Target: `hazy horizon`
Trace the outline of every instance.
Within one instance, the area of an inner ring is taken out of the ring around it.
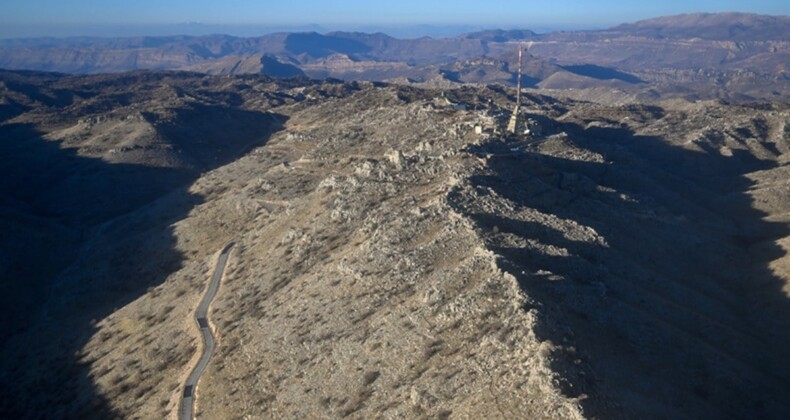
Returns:
[[[542,2],[524,3],[512,0],[505,0],[493,7],[471,2],[453,2],[445,0],[406,0],[391,4],[375,4],[354,0],[335,5],[315,0],[303,0],[297,8],[287,4],[239,0],[230,4],[209,0],[175,0],[163,1],[141,0],[134,2],[119,1],[109,4],[96,0],[68,1],[44,0],[30,0],[0,6],[0,38],[66,37],[87,36],[110,37],[226,34],[236,36],[258,36],[276,32],[337,31],[382,32],[401,38],[454,36],[466,32],[487,29],[528,29],[541,33],[563,30],[603,29],[625,23],[662,16],[693,13],[737,12],[776,15],[790,14],[790,5],[778,0],[757,0],[746,4],[734,1],[688,1],[668,0],[658,4],[623,3],[615,0],[606,0],[592,4],[577,0],[558,0],[549,4]]]
[[[13,25],[6,25],[0,28],[0,39],[46,38],[93,37],[105,38],[151,36],[150,37],[226,35],[240,37],[253,37],[284,32],[311,32],[326,33],[339,31],[346,32],[383,33],[397,38],[442,37],[451,37],[471,32],[498,29],[506,30],[515,29],[525,29],[540,33],[548,33],[558,31],[589,30],[605,29],[614,25],[597,26],[593,25],[562,25],[538,27],[534,26],[504,26],[461,24],[450,25],[420,24],[384,26],[378,25],[368,25],[352,26],[309,24],[282,26],[270,25],[252,25],[205,24],[197,22],[186,22],[177,24],[143,25],[58,25],[39,27],[27,25],[15,29]]]

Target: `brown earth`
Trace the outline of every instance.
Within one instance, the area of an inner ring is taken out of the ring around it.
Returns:
[[[777,103],[743,105],[675,100],[649,105],[606,105],[528,93],[526,109],[544,132],[535,144],[505,143],[494,134],[475,134],[475,124],[491,129],[507,120],[514,94],[503,88],[466,88],[444,91],[365,83],[278,81],[259,76],[216,77],[176,73],[139,73],[113,76],[62,77],[4,73],[2,139],[6,186],[2,208],[29,222],[5,221],[15,240],[2,243],[4,287],[35,303],[3,340],[0,412],[5,417],[174,417],[179,404],[181,381],[198,344],[190,316],[209,278],[218,249],[233,240],[236,244],[210,315],[218,336],[218,348],[201,381],[197,412],[203,418],[337,417],[554,418],[609,417],[787,417],[790,386],[784,357],[790,351],[788,261],[790,107]],[[471,105],[467,111],[450,110],[443,99]],[[21,288],[26,278],[39,278],[34,292]],[[53,257],[43,265],[38,250]],[[15,241],[30,244],[21,253]]]

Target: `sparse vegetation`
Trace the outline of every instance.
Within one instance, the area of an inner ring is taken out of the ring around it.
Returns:
[[[75,146],[79,159],[100,160],[103,152],[90,141],[131,121],[141,130],[184,150],[179,164],[201,165],[218,153],[222,161],[108,219],[97,218],[48,305],[49,319],[15,337],[3,351],[2,411],[35,418],[42,406],[56,413],[95,412],[106,416],[154,418],[175,414],[182,397],[181,381],[199,350],[191,315],[213,269],[214,253],[230,241],[237,243],[210,315],[219,346],[199,386],[199,411],[204,418],[291,417],[569,418],[647,415],[641,399],[670,417],[703,416],[713,406],[740,416],[744,399],[767,418],[786,409],[783,356],[788,349],[786,243],[787,214],[788,108],[777,103],[767,108],[679,101],[618,107],[532,95],[525,107],[548,133],[535,145],[507,144],[492,134],[474,134],[474,125],[495,125],[513,105],[505,89],[465,87],[447,93],[460,102],[480,103],[478,110],[454,111],[435,106],[442,92],[395,86],[242,78],[248,88],[233,91],[235,79],[164,73],[55,78],[40,88],[102,83],[112,93],[126,92],[152,109],[141,119],[120,118],[131,109],[111,107],[113,99],[100,91],[52,109],[19,114],[8,124],[35,123],[48,138],[35,140]],[[152,161],[129,154],[126,163],[99,164],[96,177],[121,165],[133,173],[175,156],[155,149]],[[174,86],[193,95],[191,100],[154,89]],[[128,137],[122,155],[153,136]],[[264,139],[256,137],[275,120],[284,123]],[[100,108],[87,125],[75,116]],[[749,378],[749,389],[730,378]],[[20,394],[40,396],[23,403]]]

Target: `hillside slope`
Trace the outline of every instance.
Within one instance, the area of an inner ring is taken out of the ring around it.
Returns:
[[[600,74],[619,75],[613,79],[630,81],[627,91],[634,94],[649,91],[664,98],[681,96],[690,99],[721,99],[742,101],[790,97],[790,74],[786,65],[790,60],[790,17],[723,13],[669,16],[617,26],[608,30],[559,32],[540,34],[527,30],[491,30],[447,38],[397,39],[381,33],[336,32],[328,33],[280,33],[248,38],[219,35],[197,37],[181,36],[101,39],[93,38],[0,40],[0,68],[77,73],[117,72],[142,69],[199,71],[210,74],[264,74],[276,77],[294,77],[303,73],[316,78],[331,77],[346,80],[391,81],[439,86],[444,85],[500,83],[514,85],[516,67],[516,45],[520,43],[528,49],[529,66],[524,71],[533,86],[561,71],[591,78],[596,87],[609,87],[612,77],[600,78]],[[579,89],[580,80],[558,83],[569,78],[565,73],[546,84],[564,90]],[[492,60],[506,65],[490,66]],[[592,68],[596,71],[577,71]]]
[[[78,116],[64,112],[126,92],[149,98],[145,108],[167,117],[142,125],[198,163],[217,153],[228,158],[202,168],[184,184],[90,229],[66,268],[52,278],[52,294],[33,326],[9,338],[0,355],[0,413],[8,417],[83,417],[90,414],[119,417],[172,418],[177,411],[187,367],[199,354],[191,316],[222,248],[236,242],[210,315],[219,344],[198,388],[197,413],[205,418],[268,417],[451,417],[524,418],[641,417],[788,417],[790,388],[785,358],[790,348],[790,272],[787,265],[790,143],[790,109],[780,104],[740,106],[711,102],[666,101],[658,105],[607,106],[531,94],[525,95],[525,108],[544,134],[535,144],[505,143],[496,136],[475,134],[474,125],[492,128],[506,120],[514,93],[500,88],[466,88],[442,91],[380,84],[272,80],[258,76],[212,77],[190,74],[146,73],[139,75],[74,77],[6,75],[38,90],[42,102],[63,86],[102,85],[107,91],[25,111],[3,122],[2,129],[25,122],[41,134],[36,141],[75,147],[80,158],[94,163],[97,177],[129,164],[158,169],[157,148],[143,148],[131,164],[108,161],[98,145],[102,132],[80,129],[86,117],[109,124],[134,120],[136,110],[123,105]],[[221,146],[231,139],[251,148],[223,155]],[[464,112],[450,109],[444,101],[474,105]],[[31,146],[21,137],[7,137],[22,150]],[[163,85],[182,95],[153,95]],[[233,133],[207,131],[212,125],[240,130]],[[148,134],[118,139],[154,141]],[[43,225],[40,235],[58,235]]]
[[[625,24],[612,28],[612,31],[621,32],[635,36],[654,38],[698,38],[710,40],[749,41],[787,41],[790,37],[790,16],[771,16],[741,13],[697,13],[663,17],[640,21],[630,24]]]

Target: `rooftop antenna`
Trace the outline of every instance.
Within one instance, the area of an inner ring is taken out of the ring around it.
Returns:
[[[522,54],[523,48],[521,44],[519,44],[518,51],[518,57],[519,65],[518,63],[517,86],[517,98],[516,105],[508,125],[507,130],[509,132],[515,134],[519,125],[520,114],[521,96],[522,68]]]

